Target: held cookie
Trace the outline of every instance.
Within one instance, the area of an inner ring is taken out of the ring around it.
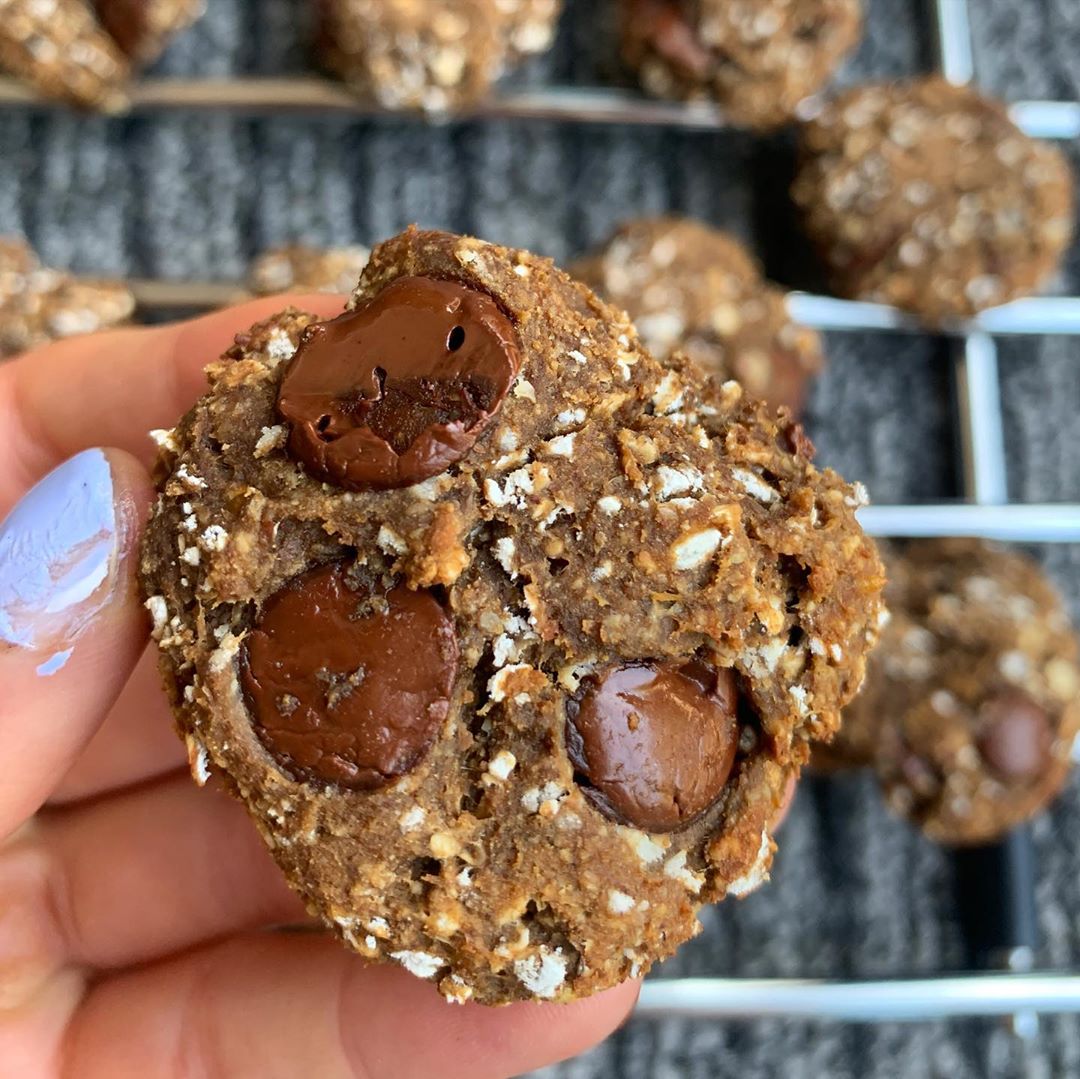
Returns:
[[[861,25],[861,0],[677,0],[621,0],[622,52],[626,63],[638,72],[643,87],[655,96],[715,100],[735,122],[764,130],[790,121],[801,101],[822,87],[860,37]]]
[[[772,855],[771,823],[813,740],[829,735],[862,679],[880,608],[881,568],[873,545],[857,528],[854,491],[832,472],[816,470],[800,430],[773,419],[735,383],[703,382],[697,368],[663,365],[643,350],[627,317],[543,259],[469,238],[411,230],[375,249],[346,315],[325,324],[292,310],[251,329],[209,372],[211,389],[173,431],[160,433],[159,495],[140,567],[168,689],[197,780],[216,774],[241,798],[291,884],[349,946],[433,980],[450,1000],[574,999],[640,973],[697,931],[700,904],[747,892],[766,878]]]
[[[135,311],[135,300],[130,290],[122,282],[78,280],[64,273],[43,268],[32,249],[21,238],[0,238],[0,357],[7,357],[61,338],[103,330],[127,322]]]
[[[248,286],[255,295],[270,295],[288,292],[322,292],[347,294],[352,291],[369,258],[369,249],[356,245],[322,249],[305,245],[290,245],[266,251],[253,262],[248,277]]]
[[[1080,727],[1080,673],[1077,668],[1077,643],[1054,587],[1031,560],[978,541],[952,540],[914,543],[889,563],[888,600],[892,616],[871,664],[865,690],[847,710],[841,737],[851,762],[875,765],[890,806],[940,842],[957,845],[990,842],[1044,807],[1059,790],[1069,770],[1074,740]]]
[[[674,215],[631,220],[620,227],[601,250],[579,261],[570,271],[611,302],[627,309],[647,348],[664,361],[677,350],[686,353],[709,373],[739,381],[751,394],[799,414],[804,406],[810,379],[821,371],[824,362],[819,334],[790,320],[785,293],[762,279],[758,265],[738,240],[703,223]]]
[[[326,67],[341,77],[361,97],[389,109],[421,109],[434,112],[471,105],[482,99],[505,70],[525,56],[546,51],[552,43],[563,0],[329,0],[316,0],[320,16],[320,48]]]
[[[1056,270],[1072,234],[1074,191],[1072,174],[1060,150],[1027,137],[1012,123],[1002,105],[936,77],[860,87],[839,96],[802,130],[800,167],[791,191],[835,288],[841,296],[886,302],[910,310],[931,326],[954,321],[1034,291]]]

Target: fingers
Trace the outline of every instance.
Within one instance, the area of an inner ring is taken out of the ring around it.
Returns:
[[[149,477],[138,462],[121,452],[94,449],[66,461],[32,489],[0,525],[0,741],[0,759],[5,762],[5,780],[0,786],[0,839],[35,812],[93,734],[118,695],[147,639],[146,618],[136,595],[134,576],[135,553],[151,495]]]
[[[367,965],[327,938],[281,935],[243,938],[103,982],[92,991],[72,1023],[65,1051],[69,1072],[85,1079],[123,1075],[180,1075],[197,1074],[328,1077],[478,1079],[516,1075],[575,1054],[605,1037],[623,1020],[637,995],[636,982],[571,1005],[520,1004],[498,1009],[447,1005],[430,985],[396,968]]]
[[[0,513],[29,486],[67,457],[95,445],[117,446],[147,461],[150,449],[146,434],[154,427],[171,427],[205,389],[204,367],[224,352],[236,333],[292,304],[326,318],[341,312],[344,300],[339,295],[268,297],[186,322],[166,326],[126,329],[64,340],[30,353],[0,368]]]
[[[234,932],[307,920],[302,903],[288,887],[242,807],[219,789],[199,790],[186,775],[66,811],[44,814],[27,833],[0,851],[0,971],[18,969],[25,994],[62,966],[113,968],[154,960]]]
[[[49,804],[53,806],[95,797],[105,792],[130,786],[188,767],[186,749],[174,731],[170,710],[162,687],[158,664],[158,648],[152,645],[144,650],[131,676],[105,720],[73,765],[51,794]]]

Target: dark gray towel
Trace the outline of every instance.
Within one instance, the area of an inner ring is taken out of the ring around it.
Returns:
[[[380,239],[412,221],[463,230],[564,258],[601,239],[620,218],[669,208],[696,214],[750,239],[777,278],[813,284],[813,271],[788,223],[784,192],[790,170],[790,139],[532,123],[454,124],[436,129],[412,120],[294,119],[167,114],[109,121],[49,110],[0,113],[0,231],[24,230],[49,263],[81,271],[168,277],[239,277],[258,249],[289,240],[334,243]],[[858,777],[805,783],[783,834],[772,883],[750,899],[704,912],[705,931],[657,975],[886,976],[954,969],[962,962],[947,856],[886,815],[870,780]],[[565,1079],[672,1077],[948,1077],[1080,1075],[1080,1021],[1049,1018],[1032,1046],[1019,1047],[996,1025],[975,1022],[879,1028],[795,1023],[634,1022],[604,1047],[545,1075]],[[814,396],[810,422],[823,460],[866,482],[878,501],[915,500],[957,493],[946,346],[910,336],[830,334],[831,365]],[[1000,353],[1014,498],[1080,500],[1080,338],[1003,341]],[[1080,2],[1076,0],[971,0],[981,85],[1009,99],[1080,96]],[[174,44],[158,69],[172,75],[272,74],[306,68],[304,0],[210,0],[208,17]],[[1037,826],[1041,966],[1076,966],[1080,945],[1080,789],[1075,785]],[[932,64],[933,54],[921,0],[870,0],[868,37],[843,72],[844,82],[915,72]],[[591,82],[614,74],[606,0],[572,2],[554,54],[533,63],[518,79]],[[1080,615],[1080,551],[1060,547],[1040,552]],[[1074,255],[1063,289],[1080,289],[1080,257]]]

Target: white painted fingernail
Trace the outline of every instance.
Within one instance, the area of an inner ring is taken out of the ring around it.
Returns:
[[[23,497],[0,526],[0,641],[48,654],[37,671],[46,676],[64,667],[80,631],[107,600],[118,562],[118,533],[111,468],[105,454],[97,448],[76,455],[52,471]]]

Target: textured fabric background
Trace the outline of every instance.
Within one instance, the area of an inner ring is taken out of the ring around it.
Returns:
[[[789,139],[527,122],[428,126],[412,120],[158,115],[108,121],[50,110],[15,109],[0,113],[0,231],[24,231],[49,263],[85,272],[167,277],[236,278],[260,248],[285,241],[340,242],[383,238],[411,221],[468,231],[564,259],[600,239],[624,216],[670,209],[696,214],[750,239],[774,276],[794,284],[813,284],[812,272],[789,222],[784,192],[790,172]],[[704,912],[705,932],[656,975],[887,976],[947,970],[963,963],[947,856],[886,815],[868,778],[805,782],[784,832],[771,884],[749,899]],[[1033,1044],[1021,1047],[995,1025],[977,1022],[876,1028],[791,1022],[634,1022],[591,1055],[544,1073],[545,1079],[680,1077],[971,1077],[1080,1075],[1080,1020],[1050,1018]],[[933,339],[867,334],[830,336],[831,366],[815,392],[809,424],[823,460],[866,482],[877,501],[917,500],[956,494],[947,348]],[[1015,499],[1080,499],[1080,339],[1003,341],[1000,356]],[[1080,2],[1076,0],[972,0],[980,83],[1005,98],[1080,97]],[[208,17],[174,45],[157,70],[167,74],[216,76],[305,70],[305,0],[210,0]],[[1041,966],[1080,966],[1080,785],[1074,784],[1051,813],[1036,824]],[[933,62],[925,10],[919,0],[869,0],[869,35],[842,73],[844,82],[916,72]],[[519,77],[590,82],[614,75],[607,0],[572,1],[556,50]],[[1061,547],[1039,552],[1080,615],[1080,551]],[[1080,289],[1080,251],[1058,288]]]

